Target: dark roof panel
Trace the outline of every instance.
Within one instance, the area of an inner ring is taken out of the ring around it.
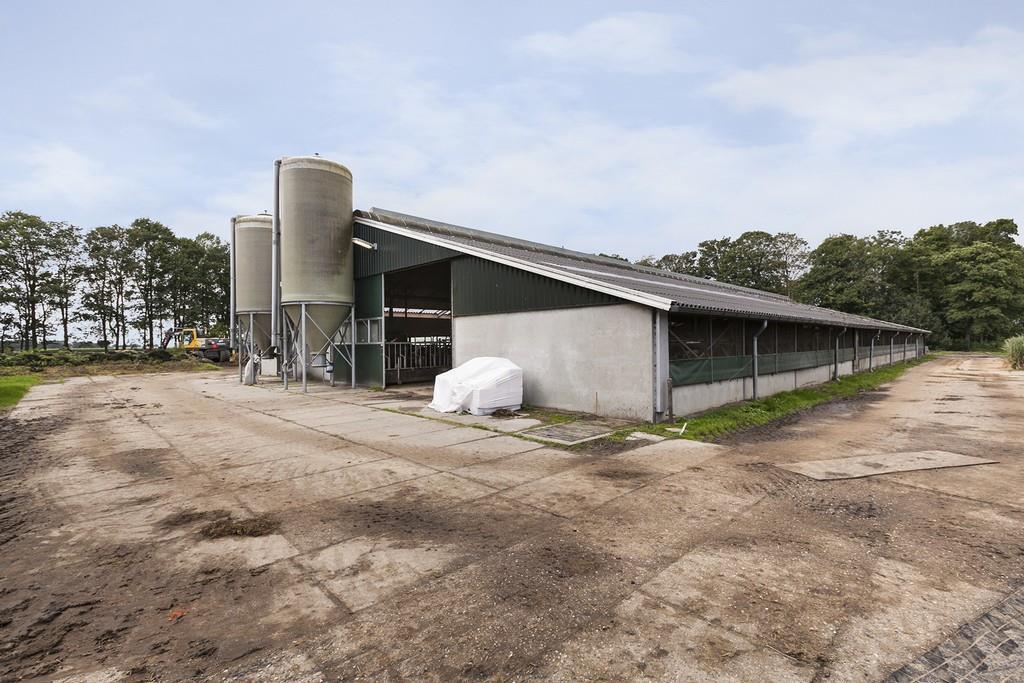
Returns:
[[[377,208],[366,211],[356,211],[356,220],[370,221],[382,230],[392,225],[414,238],[419,237],[452,249],[495,259],[514,267],[544,269],[550,276],[628,299],[675,311],[727,315],[911,332],[928,331],[796,302],[786,296],[668,271],[631,264],[627,261],[569,250],[520,239],[417,217]]]

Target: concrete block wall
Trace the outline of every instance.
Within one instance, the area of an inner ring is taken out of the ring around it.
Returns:
[[[653,320],[650,308],[635,304],[623,304],[455,317],[453,321],[454,364],[458,365],[474,357],[495,356],[508,358],[524,369],[524,402],[531,405],[649,421],[653,414]]]
[[[680,416],[692,414],[720,406],[753,398],[753,384],[752,377],[719,382],[673,387],[673,410],[675,415]],[[823,366],[760,376],[758,386],[760,398],[804,387],[822,384],[832,380],[833,364]],[[853,361],[846,361],[839,364],[839,376],[853,375]]]

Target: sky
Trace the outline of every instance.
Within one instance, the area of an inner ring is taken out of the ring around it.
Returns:
[[[231,215],[272,209],[273,159],[316,152],[351,168],[357,208],[381,207],[591,252],[617,253],[633,258],[688,250],[704,239],[738,235],[749,229],[796,232],[814,244],[830,234],[919,229],[936,223],[1024,216],[1024,2],[531,2],[127,2],[1,2],[0,6],[0,81],[7,91],[0,109],[0,210],[21,210],[88,228],[150,216],[186,236],[208,230],[226,238]]]

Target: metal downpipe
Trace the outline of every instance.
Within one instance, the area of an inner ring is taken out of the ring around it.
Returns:
[[[236,218],[232,216],[230,230],[230,253],[229,265],[230,291],[229,332],[228,336],[229,344],[234,350],[238,357],[239,369],[239,382],[242,383],[242,369],[241,352],[235,312],[236,307]]]
[[[763,320],[762,324],[758,330],[753,336],[752,355],[752,368],[753,372],[752,379],[752,390],[753,400],[757,400],[759,397],[758,376],[759,372],[758,349],[758,338],[765,330],[768,324],[768,320]]]
[[[274,178],[274,207],[272,237],[272,253],[271,276],[272,299],[271,322],[271,345],[277,358],[277,369],[279,375],[283,370],[282,358],[283,360],[282,319],[280,283],[280,238],[281,234],[280,213],[280,173],[281,159],[276,159],[275,163]]]
[[[839,376],[839,358],[840,342],[847,332],[848,328],[844,326],[836,338],[834,353],[834,365],[833,380],[838,382]]]

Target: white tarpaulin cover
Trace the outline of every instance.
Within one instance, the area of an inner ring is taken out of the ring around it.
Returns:
[[[450,412],[467,411],[475,415],[486,415],[500,409],[518,410],[521,406],[523,392],[522,369],[507,359],[494,357],[478,357],[464,363],[458,367],[437,376],[435,382],[433,400],[428,407],[439,412]]]

